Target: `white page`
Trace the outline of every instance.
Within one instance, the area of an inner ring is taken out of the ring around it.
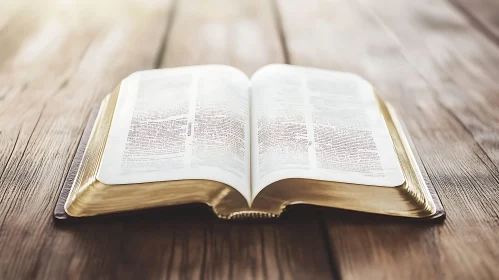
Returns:
[[[133,74],[123,80],[97,179],[105,184],[125,184],[190,179],[204,179],[222,182],[235,188],[250,201],[250,141],[248,79],[244,73],[232,67],[219,65],[206,65],[167,69],[142,71]]]
[[[252,194],[253,198],[267,185],[286,178],[305,178],[359,184],[391,187],[401,185],[404,179],[389,132],[377,103],[372,86],[365,80],[353,74],[286,65],[270,65],[259,70],[251,79],[252,93],[251,104],[252,142]]]

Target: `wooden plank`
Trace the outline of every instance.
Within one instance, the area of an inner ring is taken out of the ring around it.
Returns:
[[[222,63],[234,65],[250,74],[263,64],[282,61],[282,53],[270,3],[263,1],[246,1],[236,4],[231,1],[180,1],[163,56],[162,39],[170,23],[170,1],[157,1],[147,4],[130,1],[73,2],[69,6],[59,2],[39,2],[2,5],[0,45],[5,46],[0,53],[0,85],[6,85],[0,92],[0,202],[0,279],[63,278],[199,278],[203,276],[210,278],[305,278],[311,275],[321,278],[332,278],[324,232],[316,217],[318,212],[309,208],[293,211],[279,220],[268,222],[234,223],[217,220],[205,208],[179,207],[158,210],[147,215],[129,214],[115,218],[91,220],[74,224],[54,225],[50,216],[61,184],[79,139],[91,104],[99,100],[130,72],[155,66],[156,61],[163,61],[163,67],[205,63]]]
[[[175,230],[171,232],[163,232],[163,240],[171,240],[174,247],[172,253],[168,253],[172,266],[169,276],[182,276],[188,269],[192,274],[190,278],[202,276],[215,279],[268,279],[293,278],[304,279],[313,275],[317,279],[332,279],[327,247],[318,217],[318,212],[309,208],[293,210],[280,220],[266,222],[230,223],[220,221],[211,216],[200,219],[199,216],[186,217],[181,225],[174,221],[168,221]],[[162,67],[215,63],[231,65],[240,69],[249,75],[265,64],[284,62],[283,54],[279,39],[271,2],[263,0],[255,1],[207,0],[202,1],[182,1],[178,3],[177,11],[170,35],[167,41]],[[191,260],[188,268],[183,265],[185,258]],[[186,251],[185,246],[192,249]]]
[[[499,43],[499,1],[495,0],[448,0],[453,4],[466,15],[469,19],[472,25],[474,26],[482,32],[498,45]]]
[[[378,18],[387,29],[403,46],[403,51],[406,58],[423,77],[437,89],[438,101],[455,116],[472,135],[486,154],[485,160],[494,171],[495,175],[499,177],[499,140],[497,136],[499,132],[499,99],[497,94],[499,90],[499,82],[496,78],[499,74],[499,49],[495,44],[473,27],[470,23],[462,14],[446,1],[421,1],[406,4],[398,2],[382,1],[374,5],[368,5],[364,0],[362,5]]]
[[[354,72],[358,73],[374,83],[383,98],[393,104],[404,119],[432,181],[439,192],[448,213],[448,219],[441,225],[416,225],[391,219],[386,219],[343,211],[325,210],[332,247],[342,277],[346,279],[404,279],[439,278],[490,279],[499,274],[496,264],[499,259],[499,253],[494,249],[499,243],[499,238],[497,234],[499,205],[496,199],[499,189],[495,168],[480,145],[475,140],[461,120],[455,117],[459,112],[449,110],[451,104],[464,98],[465,94],[453,96],[457,92],[449,90],[447,80],[440,79],[447,67],[440,67],[437,71],[434,63],[443,52],[432,43],[443,41],[442,36],[462,29],[450,23],[443,23],[454,10],[435,1],[309,1],[307,6],[300,6],[297,1],[279,1],[291,63]],[[480,60],[481,66],[492,70],[494,59],[488,62]],[[475,39],[462,36],[461,40],[453,44],[456,50],[464,41]],[[491,128],[493,118],[483,118],[488,123],[482,127]],[[474,94],[476,98],[492,97],[480,93]],[[464,58],[465,66],[473,58],[469,57]],[[490,90],[497,90],[496,86],[489,83]],[[463,84],[458,84],[453,89],[458,89]],[[459,78],[463,78],[464,73],[459,73]],[[392,28],[398,28],[396,34]],[[429,78],[436,75],[440,78]]]
[[[164,67],[171,67],[204,64],[225,64],[234,66],[244,71],[247,75],[251,75],[260,67],[270,63],[279,63],[284,61],[283,50],[278,35],[271,3],[264,1],[239,1],[239,2],[224,0],[196,1],[190,0],[179,2],[178,12],[169,37],[162,65]]]
[[[21,279],[44,278],[51,279],[117,275],[124,272],[116,261],[143,259],[148,256],[146,251],[130,251],[126,238],[134,239],[125,232],[128,223],[111,222],[107,224],[94,224],[71,227],[61,230],[54,227],[51,215],[59,188],[70,163],[91,106],[117,85],[119,81],[131,72],[153,67],[161,45],[170,1],[159,1],[144,3],[133,1],[92,1],[61,1],[5,1],[0,4],[0,86],[0,230],[0,279]],[[151,264],[142,267],[154,275],[158,270],[151,269],[159,265],[158,260],[151,260]]]

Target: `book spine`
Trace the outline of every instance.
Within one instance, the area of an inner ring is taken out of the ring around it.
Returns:
[[[227,216],[219,216],[220,218],[230,220],[235,220],[254,219],[260,219],[277,218],[281,215],[277,214],[259,211],[240,211],[238,212],[234,212]]]

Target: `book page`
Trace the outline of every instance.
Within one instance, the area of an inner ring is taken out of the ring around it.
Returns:
[[[235,188],[250,201],[250,140],[248,78],[244,73],[232,67],[219,65],[206,65],[167,69],[151,70],[134,73],[122,82],[114,115],[97,178],[101,182],[108,184],[125,184],[190,179],[204,179],[222,182]]]
[[[259,70],[251,79],[252,91],[251,95],[252,149],[252,168],[253,198],[267,185],[286,178],[305,178],[368,185],[391,187],[401,185],[405,180],[387,127],[377,102],[372,86],[365,80],[353,74],[286,65],[270,65]]]

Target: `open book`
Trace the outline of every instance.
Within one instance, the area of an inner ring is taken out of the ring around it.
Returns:
[[[69,216],[78,217],[154,207],[199,202],[209,204],[220,218],[277,217],[287,205],[303,203],[390,215],[418,218],[435,218],[443,215],[443,209],[429,182],[425,180],[418,159],[394,114],[376,95],[371,84],[355,74],[276,64],[262,67],[250,79],[240,70],[225,65],[209,65],[142,71],[131,74],[102,103],[96,120],[70,182],[70,190],[65,199],[64,210]]]

